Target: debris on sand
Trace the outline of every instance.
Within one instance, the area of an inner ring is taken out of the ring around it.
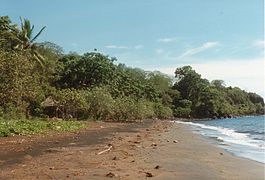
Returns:
[[[151,146],[157,146],[157,144],[156,143],[152,143]]]
[[[154,169],[159,169],[160,167],[158,164],[157,167],[156,165]]]
[[[148,177],[153,177],[153,174],[149,172],[145,172],[147,178]]]
[[[109,151],[114,147],[110,144],[109,145],[108,144],[109,148],[98,153],[96,154],[99,155],[100,155]]]
[[[175,143],[176,143],[180,142],[177,140],[172,141]]]
[[[111,159],[114,160],[118,160],[117,156],[115,156]]]
[[[106,174],[106,177],[110,177],[111,178],[117,175],[113,174],[115,173],[110,172]]]

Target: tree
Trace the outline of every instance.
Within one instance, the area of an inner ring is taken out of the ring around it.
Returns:
[[[221,89],[225,87],[225,82],[222,80],[214,80],[212,81],[211,82],[211,86],[217,88],[217,89]]]
[[[7,16],[0,16],[0,47],[3,49],[11,49],[14,45],[15,47],[15,42],[18,41],[18,36],[17,38],[18,30],[18,26],[15,24],[10,24],[12,23],[9,17]]]
[[[259,103],[264,106],[264,102],[263,98],[259,95],[255,93],[249,92],[251,93],[248,93],[249,98],[251,102],[255,104]]]
[[[40,43],[36,43],[36,48],[39,54],[43,57],[45,57],[45,66],[43,66],[40,72],[42,73],[43,80],[48,82],[52,84],[50,85],[55,85],[55,83],[59,78],[59,73],[62,69],[64,64],[59,61],[63,56],[63,51],[62,47],[58,46],[58,45],[51,42],[44,42]]]
[[[183,100],[180,100],[176,102],[175,102],[174,106],[175,104],[174,112],[174,116],[179,117],[186,117],[186,118],[190,116],[191,115],[191,111],[192,103],[191,101],[186,99],[181,99]]]
[[[187,66],[183,66],[185,67],[177,68],[175,72],[175,77],[177,78],[177,82],[174,84],[173,88],[177,90],[181,93],[181,97],[184,99],[188,99],[188,100],[192,101],[194,107],[198,103],[200,95],[200,94],[203,90],[209,86],[209,84],[208,80],[204,79],[202,79],[200,74],[196,73],[196,71],[191,68],[193,67]]]
[[[151,72],[147,74],[148,77],[148,81],[162,94],[163,94],[172,87],[172,79],[168,76],[158,71],[153,71],[155,72]]]
[[[38,38],[45,28],[45,26],[41,28],[41,30],[34,36],[33,37],[34,25],[31,25],[30,21],[28,19],[24,19],[20,18],[21,22],[21,24],[20,29],[17,24],[10,24],[12,23],[9,17],[7,16],[1,16],[0,19],[0,33],[1,37],[0,41],[1,43],[0,47],[18,51],[24,50],[28,50],[36,61],[42,66],[43,66],[43,64],[44,58],[38,53],[37,48],[34,42]]]
[[[116,72],[116,67],[113,63],[112,59],[99,53],[86,53],[82,56],[77,55],[73,54],[67,55],[58,60],[63,63],[63,68],[60,74],[61,77],[58,83],[64,87],[71,88],[77,88],[92,87],[104,85],[105,86],[111,84],[115,78]]]
[[[18,36],[19,42],[14,48],[21,48],[23,49],[32,48],[33,44],[34,46],[34,41],[39,37],[42,32],[46,27],[45,26],[41,28],[41,29],[34,37],[33,35],[34,25],[31,25],[30,21],[28,19],[24,19],[20,18],[21,22],[21,28],[18,32]]]
[[[41,84],[39,72],[35,70],[34,64],[31,59],[32,58],[29,53],[20,51],[15,53],[9,51],[5,51],[0,48],[0,98],[1,98],[0,102],[0,106],[4,109],[9,109],[9,106],[15,108],[20,113],[28,114],[29,106],[30,102],[37,100],[37,97],[41,95]]]

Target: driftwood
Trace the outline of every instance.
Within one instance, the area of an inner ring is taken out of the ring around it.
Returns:
[[[111,145],[110,144],[109,148],[98,153],[96,154],[99,155],[100,155],[109,151],[114,147]]]

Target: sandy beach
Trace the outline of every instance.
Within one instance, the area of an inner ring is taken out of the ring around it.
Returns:
[[[213,145],[206,139],[192,132],[189,126],[165,121],[147,121],[143,123],[126,124],[116,123],[92,123],[89,129],[74,133],[70,133],[32,137],[20,137],[0,138],[0,166],[1,168],[0,179],[109,179],[165,179],[165,180],[174,179],[264,179],[264,164],[242,158],[236,157]]]

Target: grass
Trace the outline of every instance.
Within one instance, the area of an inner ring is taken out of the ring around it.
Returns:
[[[27,135],[38,134],[47,131],[51,130],[56,131],[72,131],[80,129],[85,127],[87,126],[83,123],[78,121],[64,121],[62,120],[58,121],[54,121],[42,119],[38,119],[28,120],[24,119],[20,120],[6,120],[0,119],[0,137],[4,137],[18,135]]]

